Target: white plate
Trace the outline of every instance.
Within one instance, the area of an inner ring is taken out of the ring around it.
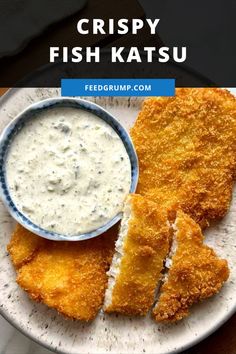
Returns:
[[[214,247],[219,256],[224,257],[228,260],[231,271],[230,278],[218,295],[213,298],[193,307],[190,317],[175,325],[161,325],[157,324],[147,316],[146,318],[128,318],[120,316],[111,316],[100,313],[94,322],[87,324],[77,321],[73,322],[64,318],[42,304],[38,304],[30,300],[25,292],[20,289],[15,281],[15,272],[6,251],[6,246],[9,241],[14,222],[0,203],[0,310],[2,315],[12,324],[32,339],[52,350],[67,354],[98,353],[157,353],[162,354],[179,352],[203,339],[225,322],[236,311],[236,269],[235,265],[236,253],[236,227],[235,223],[236,217],[236,192],[228,215],[219,223],[207,231],[206,242]],[[1,100],[1,109],[0,130],[18,113],[28,105],[41,99],[60,95],[60,89],[23,89],[11,89]],[[140,108],[141,99],[133,98],[95,98],[94,100],[112,113],[128,128],[132,125]]]

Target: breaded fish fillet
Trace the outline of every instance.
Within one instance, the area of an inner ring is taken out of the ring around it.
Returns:
[[[17,270],[19,268],[24,264],[30,261],[33,257],[36,251],[42,246],[46,244],[47,240],[44,239],[35,235],[23,227],[19,224],[17,224],[12,236],[11,240],[7,248],[14,266]]]
[[[117,228],[113,228],[102,236],[91,240],[76,242],[60,242],[45,240],[25,230],[18,225],[8,248],[14,264],[18,269],[17,281],[22,288],[27,291],[31,298],[35,300],[40,301],[51,307],[56,309],[61,313],[68,317],[87,321],[91,320],[95,317],[103,302],[107,279],[106,271],[107,271],[112,258],[114,247],[114,243],[117,233]]]
[[[151,98],[146,100],[135,124],[131,131],[131,135],[138,154],[140,167],[139,182],[137,192],[162,205],[170,209],[176,209],[180,208],[202,226],[206,226],[210,220],[223,217],[227,211],[231,200],[232,188],[236,173],[236,98],[225,90],[214,88],[176,89],[176,96],[171,98]]]
[[[127,315],[145,315],[153,304],[155,291],[163,266],[163,262],[169,250],[170,238],[170,231],[167,219],[167,214],[164,210],[160,209],[158,205],[142,196],[133,194],[128,196],[125,204],[123,217],[118,239],[116,243],[116,250],[111,267],[108,273],[110,277],[108,283],[108,289],[106,290],[104,308],[105,312],[112,312],[121,313]]]
[[[213,250],[209,247],[203,244],[203,236],[200,227],[187,215],[180,211],[178,212],[175,224],[176,232],[174,236],[171,253],[173,253],[170,263],[170,268],[160,292],[160,297],[153,311],[154,318],[158,321],[174,322],[180,320],[188,315],[190,306],[194,303],[210,297],[217,293],[221,288],[224,282],[228,279],[229,273],[228,265],[226,260],[219,259]]]

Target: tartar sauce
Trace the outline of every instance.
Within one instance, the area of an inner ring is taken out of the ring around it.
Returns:
[[[37,114],[34,118],[30,119],[14,138],[9,149],[6,164],[6,176],[12,198],[19,210],[28,217],[31,221],[45,229],[66,235],[76,235],[91,231],[103,225],[122,210],[124,199],[129,192],[131,181],[131,167],[129,157],[122,141],[112,127],[94,114],[74,108],[60,108],[51,109]]]

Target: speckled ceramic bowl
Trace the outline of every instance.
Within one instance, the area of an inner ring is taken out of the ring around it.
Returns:
[[[104,225],[90,232],[69,236],[46,230],[35,224],[24,214],[20,211],[14,203],[9,190],[6,177],[5,163],[9,147],[15,136],[21,129],[29,118],[41,111],[57,107],[71,107],[85,110],[99,117],[111,126],[122,140],[129,157],[131,166],[131,180],[130,193],[135,192],[138,180],[138,161],[136,153],[130,137],[124,127],[109,113],[100,106],[96,104],[83,99],[67,98],[52,98],[41,101],[31,105],[22,112],[14,119],[10,123],[4,130],[0,138],[0,196],[6,207],[14,219],[26,228],[36,234],[45,238],[53,240],[61,240],[74,241],[90,239],[103,233],[111,227],[121,219],[122,213],[119,213]]]

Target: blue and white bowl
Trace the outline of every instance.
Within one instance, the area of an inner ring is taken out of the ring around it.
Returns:
[[[74,241],[90,239],[103,233],[110,228],[120,220],[123,213],[119,213],[104,225],[90,232],[71,236],[61,234],[43,229],[34,223],[16,207],[12,199],[8,186],[6,178],[6,169],[5,169],[7,153],[10,145],[15,136],[21,129],[27,121],[30,118],[37,113],[50,108],[59,107],[71,107],[85,110],[101,118],[113,128],[122,140],[130,159],[131,167],[131,181],[130,194],[135,192],[138,180],[138,160],[136,152],[130,137],[128,133],[122,125],[108,112],[98,105],[83,99],[71,98],[66,98],[52,98],[41,101],[31,105],[21,113],[7,125],[0,137],[0,196],[4,204],[14,219],[28,230],[38,235],[51,240],[61,240]]]

